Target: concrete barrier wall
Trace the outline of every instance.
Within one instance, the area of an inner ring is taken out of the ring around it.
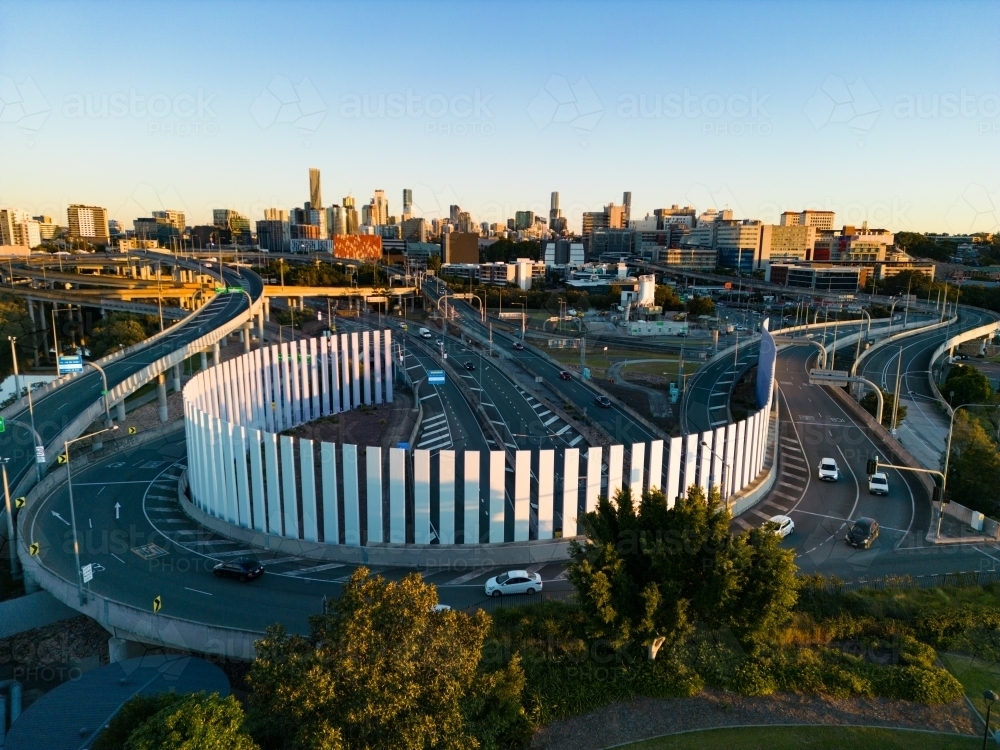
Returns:
[[[391,400],[391,333],[386,331],[300,341],[252,352],[197,374],[184,389],[192,516],[216,531],[262,546],[291,545],[297,553],[354,561],[369,560],[376,549],[380,560],[397,559],[426,557],[428,548],[464,547],[460,554],[468,558],[477,545],[541,543],[578,534],[577,517],[595,507],[598,495],[613,495],[617,488],[630,486],[637,495],[650,488],[668,488],[668,504],[693,483],[706,489],[725,486],[724,496],[734,496],[760,474],[766,452],[768,406],[732,429],[709,430],[693,438],[609,446],[607,453],[595,447],[503,452],[402,450],[302,440],[283,433],[295,426],[323,416]],[[532,559],[565,553],[565,546],[557,543],[518,553]],[[322,545],[355,549],[321,550]],[[317,394],[314,383],[324,384]]]

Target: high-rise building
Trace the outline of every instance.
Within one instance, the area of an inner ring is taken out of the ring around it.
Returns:
[[[341,206],[335,204],[326,208],[327,221],[327,229],[331,238],[336,235],[347,235],[345,211]]]
[[[310,197],[310,205],[312,209],[318,210],[322,208],[321,188],[320,179],[320,170],[316,168],[309,168]]]
[[[624,211],[623,218],[623,225],[621,226],[627,227],[630,220],[631,212],[632,193],[629,191],[623,193],[623,207]]]
[[[417,217],[415,218],[404,218],[401,224],[402,239],[412,242],[426,242],[427,234],[426,222],[423,218]]]
[[[697,220],[697,215],[696,211],[693,207],[687,206],[682,208],[675,204],[668,208],[654,209],[653,215],[656,217],[656,229],[663,229],[669,225],[682,225],[692,229],[696,224]]]
[[[457,264],[479,264],[478,233],[456,232],[450,232],[443,235],[442,242],[442,259],[444,263]]]
[[[818,232],[816,226],[796,224],[784,224],[782,225],[764,225],[761,230],[760,246],[757,257],[756,269],[766,268],[770,263],[785,263],[812,260]]]
[[[403,189],[403,206],[402,217],[404,221],[412,216],[412,189]]]
[[[40,222],[32,218],[24,210],[11,208],[1,208],[0,213],[0,246],[18,246],[26,248],[33,248],[41,244],[42,240],[40,228]]]
[[[785,226],[794,226],[798,225],[807,226],[815,226],[819,230],[832,230],[836,212],[830,211],[805,210],[800,212],[793,212],[789,211],[783,212],[780,218],[780,225]]]
[[[170,210],[164,210],[162,211],[152,211],[152,217],[158,221],[173,227],[183,233],[186,226],[186,220],[184,211]]]
[[[534,212],[530,211],[517,211],[515,214],[515,230],[525,230],[530,228],[534,225],[535,217]]]
[[[754,262],[760,243],[762,228],[762,222],[754,220],[724,220],[720,219],[716,230],[715,245],[718,255],[718,265],[727,268],[736,268],[743,272],[749,273],[753,270]]]
[[[265,209],[265,220],[256,222],[258,245],[264,251],[279,253],[286,253],[290,251],[291,234],[287,211],[280,209]]]
[[[39,223],[40,235],[42,240],[53,240],[61,228],[56,224],[51,216],[43,215],[39,215],[32,218]],[[111,221],[109,221],[109,231],[110,229]]]
[[[560,206],[560,198],[559,193],[555,191],[551,193],[550,201],[549,222],[549,227],[555,230],[557,221],[562,217]]]
[[[250,227],[249,219],[238,212],[230,209],[213,209],[213,225],[220,228],[228,229],[235,233],[249,231]]]
[[[266,208],[264,211],[264,219],[270,221],[280,221],[289,222],[289,214],[287,210],[275,208]]]
[[[89,206],[78,204],[72,204],[67,208],[68,222],[68,233],[70,238],[80,238],[99,244],[108,244],[110,237],[107,214],[107,210],[103,207]]]
[[[450,205],[449,212],[449,218],[452,223],[457,223],[459,219],[459,215],[461,214],[461,207],[458,205]]]
[[[349,235],[356,234],[359,226],[358,213],[355,207],[355,201],[353,196],[345,196],[342,203],[344,214],[345,230],[345,234]]]

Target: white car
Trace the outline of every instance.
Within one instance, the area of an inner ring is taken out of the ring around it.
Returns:
[[[490,596],[500,596],[506,594],[533,594],[542,590],[542,579],[538,573],[531,574],[524,570],[512,570],[490,579],[485,583],[485,593]]]
[[[831,458],[823,458],[819,465],[819,479],[823,481],[831,481],[835,482],[839,480],[839,468],[835,460]]]
[[[777,515],[769,518],[769,523],[777,525],[775,532],[780,538],[784,538],[794,531],[794,522],[788,515]]]
[[[879,472],[872,475],[869,479],[869,494],[888,496],[889,490],[887,475],[881,472]]]
[[[450,605],[439,603],[432,608],[432,612],[438,613],[443,612],[450,611],[453,609]]]

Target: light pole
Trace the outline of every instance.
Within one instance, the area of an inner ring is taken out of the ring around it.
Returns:
[[[5,506],[7,518],[8,532],[8,544],[10,555],[10,562],[12,575],[16,577],[18,560],[17,556],[15,538],[16,529],[13,519],[13,506],[11,501],[6,468],[6,465],[9,458],[4,458],[0,459],[0,467],[2,467],[2,474]]]
[[[118,430],[117,424],[107,428],[64,442],[64,453],[66,458],[68,487],[75,562],[78,582],[79,601],[81,605],[86,601],[83,588],[82,571],[80,560],[79,540],[75,516],[75,508],[72,484],[71,464],[69,446],[74,443],[109,431]]]
[[[36,445],[42,446],[43,444],[36,430],[35,426],[33,410],[33,401],[31,391],[31,384],[29,383],[26,389],[29,410],[30,428],[37,441]],[[15,346],[17,337],[13,336],[8,336],[11,344],[15,382],[18,394],[20,394],[20,384]],[[36,474],[39,482],[41,479],[41,474],[36,460]],[[11,418],[11,423],[19,423]]]
[[[982,749],[986,750],[989,733],[989,726],[991,710],[993,703],[1000,698],[993,690],[987,690],[983,692],[983,697],[987,704],[987,715],[986,715]]]
[[[727,481],[728,473],[732,470],[726,459],[710,447],[706,441],[701,441],[701,446],[709,450],[710,453],[721,461],[723,468],[720,486],[720,494],[723,500],[726,504],[726,509],[729,510]],[[714,477],[714,472],[711,473],[709,482],[710,490],[713,483]]]
[[[106,373],[102,367],[93,362],[88,362],[84,364],[92,366],[100,372],[102,380],[102,393],[104,402],[106,417],[106,421],[105,426],[110,428],[112,421],[110,417],[108,398],[109,397]]]
[[[164,326],[162,303],[161,278],[161,265],[160,261],[157,261],[157,282],[158,304],[160,331],[163,332]]]

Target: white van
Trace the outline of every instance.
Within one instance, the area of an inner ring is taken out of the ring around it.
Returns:
[[[422,338],[429,339],[433,337],[430,330],[426,328],[419,328],[419,334]]]

